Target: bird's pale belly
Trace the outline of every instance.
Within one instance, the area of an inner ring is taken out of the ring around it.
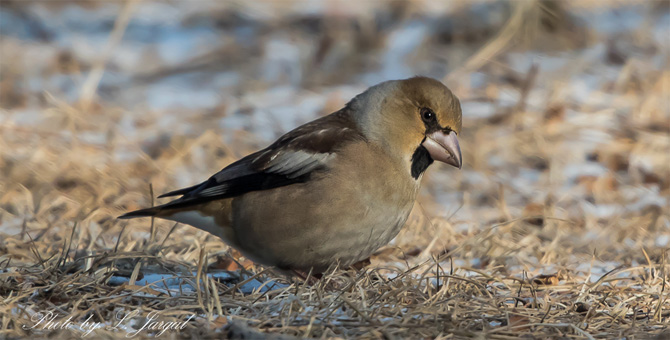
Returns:
[[[290,190],[253,192],[233,200],[233,211],[232,224],[235,235],[235,247],[248,257],[257,262],[282,268],[323,271],[333,264],[338,263],[342,266],[347,266],[366,258],[395,237],[407,220],[413,205],[415,195],[387,195],[383,197],[370,192],[359,193],[366,188],[352,188],[352,195],[342,195],[334,196],[325,190],[315,200],[314,195],[305,195],[300,186],[295,186]],[[301,208],[292,210],[270,209],[261,211],[244,209],[245,206],[277,206],[286,200],[292,200],[291,206]],[[401,200],[389,205],[387,199]]]

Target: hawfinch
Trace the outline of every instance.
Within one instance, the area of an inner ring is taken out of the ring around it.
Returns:
[[[288,270],[322,272],[335,263],[347,266],[364,259],[394,238],[405,223],[413,207],[423,173],[436,160],[461,168],[462,160],[457,135],[461,132],[462,116],[459,100],[444,84],[431,78],[416,77],[408,79],[389,81],[373,86],[357,96],[338,111],[300,126],[284,135],[265,149],[253,153],[229,165],[200,184],[166,193],[158,197],[182,196],[166,204],[131,212],[119,217],[123,219],[150,216],[192,225],[219,237],[255,262]]]

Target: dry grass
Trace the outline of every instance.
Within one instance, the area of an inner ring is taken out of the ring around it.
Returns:
[[[362,270],[335,270],[314,283],[286,277],[236,257],[219,239],[187,226],[147,220],[116,221],[120,213],[152,204],[149,182],[158,193],[194,183],[309,117],[287,118],[290,124],[263,121],[273,106],[283,106],[305,116],[303,102],[318,101],[312,116],[335,110],[364,86],[359,75],[377,67],[391,37],[413,18],[430,19],[418,4],[397,3],[375,19],[331,8],[333,15],[302,17],[278,5],[271,15],[260,9],[259,45],[290,35],[297,50],[300,80],[296,83],[292,61],[263,59],[256,46],[226,44],[174,66],[148,51],[139,65],[126,64],[117,56],[122,32],[144,2],[118,7],[119,18],[102,54],[87,56],[52,45],[6,37],[0,38],[0,107],[0,338],[80,337],[86,329],[31,329],[37,313],[52,312],[59,322],[70,316],[78,326],[85,320],[113,325],[124,315],[133,315],[126,328],[96,328],[88,338],[117,338],[138,330],[157,311],[161,322],[180,321],[194,314],[181,330],[168,330],[159,338],[331,338],[518,339],[664,338],[670,313],[667,249],[670,243],[670,98],[669,46],[653,38],[654,27],[670,14],[662,3],[643,3],[644,26],[608,36],[569,14],[590,9],[588,5],[528,1],[508,10],[510,21],[485,20],[480,27],[459,19],[472,8],[465,2],[430,26],[426,38],[404,59],[414,73],[448,61],[450,73],[438,70],[462,100],[464,110],[463,171],[433,166],[424,180],[422,193],[409,222],[393,244],[380,250]],[[169,75],[231,72],[241,75],[212,108],[154,108],[133,97]],[[246,24],[229,6],[213,4],[202,10],[189,8],[186,23],[210,17],[242,25]],[[46,79],[63,74],[79,88],[76,101],[49,85],[29,87],[27,79]],[[101,78],[103,71],[129,73],[130,81],[112,90]],[[287,69],[268,79],[254,72],[282,62]],[[292,86],[277,103],[273,90],[286,83]],[[625,5],[595,1],[596,11]],[[225,126],[231,117],[245,122],[241,128]],[[136,338],[154,337],[158,333],[144,329]],[[256,125],[275,128],[260,136]],[[158,273],[165,278],[147,284]],[[547,63],[553,54],[564,59]]]

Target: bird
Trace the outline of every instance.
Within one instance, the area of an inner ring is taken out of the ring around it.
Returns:
[[[356,96],[339,110],[298,127],[282,136],[267,147],[231,163],[202,183],[163,194],[158,198],[181,196],[165,204],[126,213],[118,218],[154,217],[191,225],[219,237],[253,262],[282,270],[321,273],[334,266],[346,267],[365,259],[394,238],[405,224],[414,205],[423,175],[434,160],[462,169],[462,156],[458,140],[462,125],[462,113],[459,99],[440,81],[429,77],[417,76],[412,78],[386,81],[373,86]]]

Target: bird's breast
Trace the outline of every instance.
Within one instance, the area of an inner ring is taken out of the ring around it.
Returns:
[[[377,157],[373,159],[371,150],[364,149],[351,153],[359,157],[337,157],[336,161],[329,169],[314,176],[306,182],[270,190],[251,192],[232,200],[232,220],[238,242],[244,253],[252,254],[263,263],[292,268],[323,268],[337,261],[343,264],[349,264],[365,258],[395,237],[407,219],[414,203],[418,187],[417,182],[400,171],[400,167],[389,160]]]

